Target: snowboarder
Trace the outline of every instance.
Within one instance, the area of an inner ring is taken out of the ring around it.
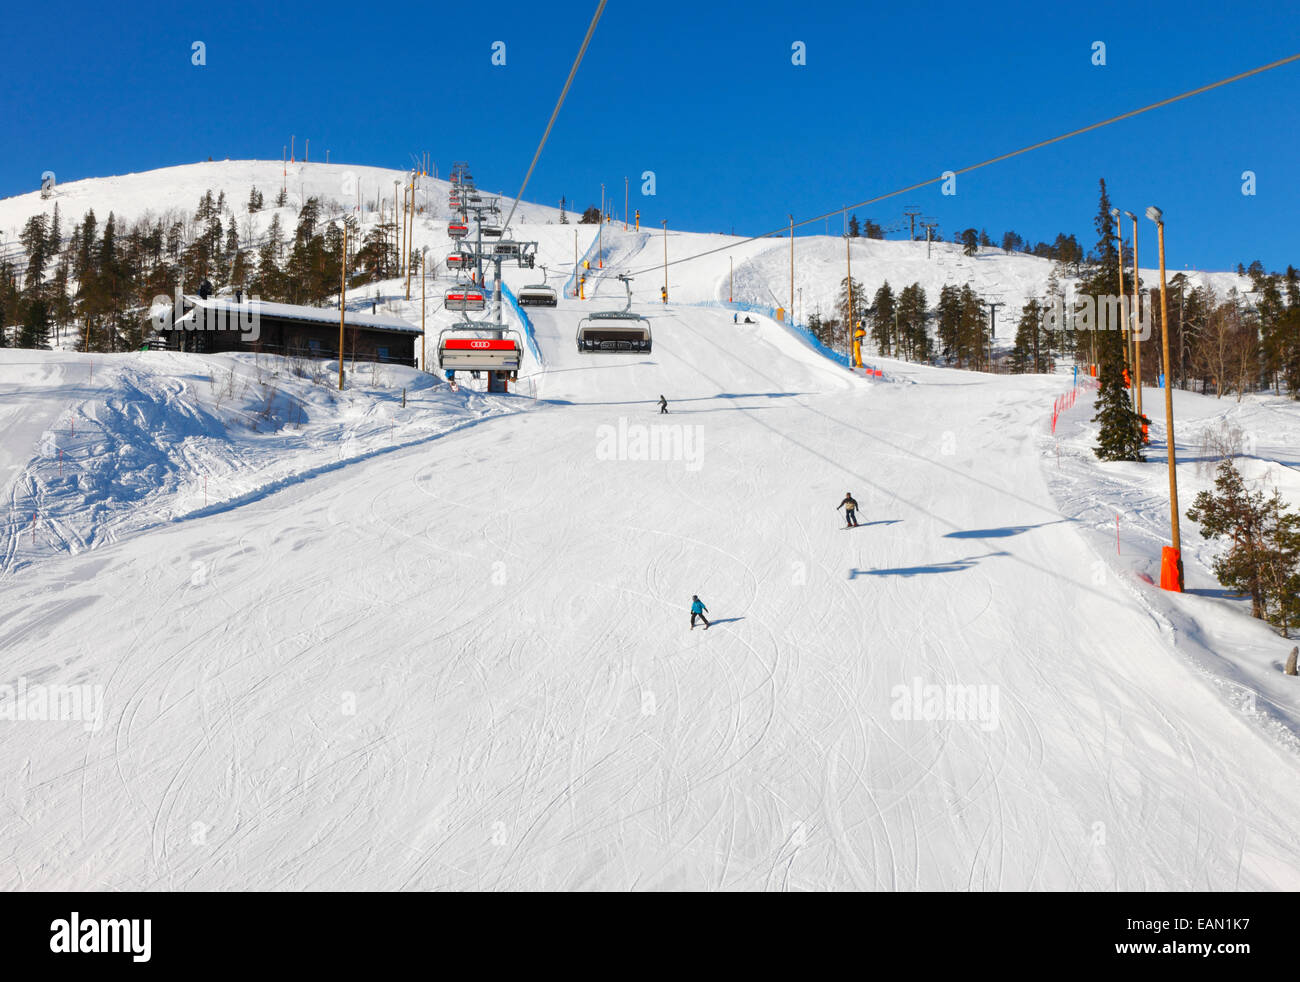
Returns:
[[[705,631],[711,624],[705,616],[707,608],[697,595],[693,595],[693,600],[691,606],[691,631],[695,626],[697,616],[703,621]]]
[[[837,510],[844,507],[845,511],[846,524],[845,528],[858,527],[858,523],[856,519],[856,512],[858,504],[851,494],[851,492],[846,492],[846,495],[842,502],[837,506]]]
[[[665,397],[661,394],[659,398],[660,414],[668,414],[667,403]]]

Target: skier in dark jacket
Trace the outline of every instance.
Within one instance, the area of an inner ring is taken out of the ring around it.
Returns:
[[[691,605],[691,631],[695,626],[697,616],[703,621],[706,631],[711,624],[705,616],[707,608],[697,595],[693,595],[693,601]]]
[[[846,528],[858,526],[856,515],[858,504],[851,494],[851,492],[846,492],[846,496],[837,508],[845,508]]]
[[[660,414],[668,414],[667,403],[665,397],[661,394],[659,398]]]

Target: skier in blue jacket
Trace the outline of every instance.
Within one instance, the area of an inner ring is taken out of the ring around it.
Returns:
[[[706,631],[711,624],[705,616],[706,607],[697,595],[693,595],[693,601],[691,605],[691,628],[693,631],[697,616],[703,621]]]

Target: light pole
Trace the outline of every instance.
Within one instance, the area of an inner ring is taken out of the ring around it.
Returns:
[[[426,336],[425,319],[427,291],[426,286],[427,252],[427,245],[421,249],[421,357],[420,370],[427,372],[426,351]]]
[[[729,303],[734,302],[734,256],[729,257],[730,268],[729,281]]]
[[[844,236],[846,247],[846,275],[848,310],[846,317],[847,327],[847,339],[853,367],[862,367],[860,342],[856,335],[856,325],[854,321],[854,310],[853,287],[851,272],[851,255],[850,248],[851,238],[846,232]]]
[[[625,201],[623,225],[625,232],[627,229],[628,205],[628,177],[625,176]]]
[[[1134,363],[1136,410],[1139,417],[1143,414],[1142,375],[1141,366],[1141,344],[1142,340],[1140,332],[1141,298],[1140,275],[1138,247],[1138,218],[1131,212],[1125,210],[1124,215],[1130,218],[1133,230],[1132,240],[1134,261],[1132,330],[1134,351]]]
[[[343,253],[341,267],[340,318],[338,355],[339,359],[339,392],[344,390],[344,343],[346,299],[347,261],[347,224],[345,220],[342,224],[343,228]]]
[[[794,228],[793,215],[789,214],[790,226],[790,313],[789,322],[793,324],[793,311],[795,300],[794,273]]]
[[[1124,345],[1124,360],[1126,369],[1131,366],[1130,333],[1125,306],[1125,296],[1123,266],[1123,240],[1121,214],[1120,209],[1112,207],[1109,211],[1115,220],[1118,239],[1118,269],[1121,327]],[[1136,409],[1136,392],[1140,382],[1135,384],[1130,380],[1133,390],[1130,394],[1130,402]]]
[[[598,268],[603,268],[603,231],[605,204],[605,186],[602,182],[601,187],[601,207],[598,226]]]
[[[1162,323],[1162,338],[1168,469],[1170,496],[1172,544],[1162,550],[1161,587],[1176,592],[1184,592],[1184,572],[1181,555],[1180,525],[1176,473],[1175,435],[1172,402],[1166,279],[1165,268],[1164,224],[1161,209],[1149,205],[1145,215],[1157,225]]]

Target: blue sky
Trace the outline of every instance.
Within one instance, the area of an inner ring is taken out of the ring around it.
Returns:
[[[1294,4],[940,4],[611,2],[525,197],[545,203],[596,204],[604,180],[622,212],[623,178],[632,178],[632,204],[650,225],[752,234],[870,197],[1300,51]],[[427,149],[445,170],[453,159],[469,160],[480,188],[515,192],[596,3],[471,5],[453,17],[449,5],[184,3],[91,4],[75,0],[55,8],[29,4],[11,7],[0,116],[9,123],[0,168],[0,197],[34,189],[46,169],[65,181],[208,159],[278,157],[291,134],[311,141],[312,159],[401,167]],[[1064,230],[1091,248],[1098,178],[1105,176],[1115,202],[1136,212],[1154,202],[1166,211],[1170,266],[1224,269],[1259,258],[1271,269],[1300,263],[1295,229],[1300,218],[1300,62],[959,179],[957,196],[943,198],[936,187],[862,211],[884,225],[913,203],[937,219],[946,238],[967,226],[1049,240]],[[656,175],[657,195],[641,197],[639,176],[648,169]],[[206,43],[207,66],[190,65],[193,41]],[[506,42],[506,66],[491,65],[492,43]],[[806,43],[807,65],[791,65],[793,42]],[[1106,43],[1106,66],[1091,64],[1093,41]],[[1256,173],[1256,195],[1240,193],[1245,170]]]

